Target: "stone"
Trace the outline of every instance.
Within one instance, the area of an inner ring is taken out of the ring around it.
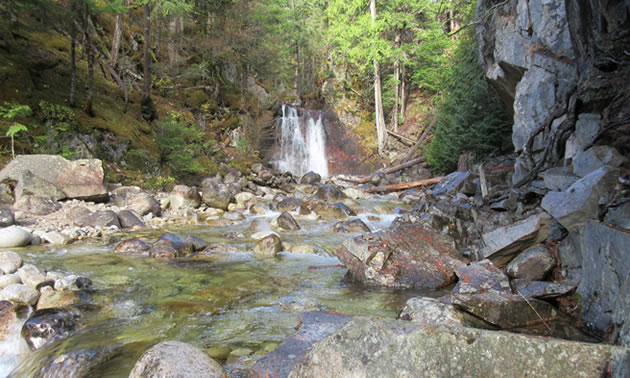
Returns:
[[[515,293],[527,297],[532,297],[540,299],[548,299],[570,294],[576,289],[575,285],[566,284],[542,281],[532,281],[528,279],[515,279],[511,281]]]
[[[290,197],[289,197],[279,201],[276,205],[276,210],[280,212],[291,212],[296,210],[301,207],[302,200],[296,198]]]
[[[48,290],[41,292],[37,305],[38,310],[61,307],[71,306],[79,302],[79,298],[74,291],[62,291]]]
[[[250,369],[248,374],[248,378],[286,377],[290,374],[294,367],[313,346],[319,341],[330,335],[351,320],[353,318],[346,315],[322,312],[305,312],[298,314],[297,329],[296,333],[286,339],[276,348],[258,360]]]
[[[613,324],[612,335],[610,342],[628,346],[630,345],[630,316],[628,312],[630,308],[630,275],[626,275],[624,282],[621,287],[616,302],[615,307],[612,313],[612,320]]]
[[[119,207],[123,207],[127,206],[127,202],[136,195],[144,191],[140,187],[136,186],[121,186],[111,191],[111,201],[114,205]]]
[[[16,220],[30,217],[47,215],[55,212],[61,208],[61,204],[57,201],[49,197],[41,196],[23,196],[14,203],[13,208]]]
[[[103,184],[104,173],[101,160],[95,159],[83,159],[70,161],[58,155],[18,155],[0,171],[0,181],[12,180],[17,182],[15,194],[16,200],[27,194],[53,196],[56,200],[67,199],[76,199],[95,202],[103,202],[109,200],[109,195]],[[36,179],[34,180],[24,179],[25,174]]]
[[[444,177],[438,184],[433,187],[432,191],[433,195],[453,194],[460,190],[466,181],[472,174],[469,172],[454,172]]]
[[[461,294],[451,295],[449,299],[451,303],[465,311],[491,324],[504,329],[520,328],[530,326],[544,322],[549,322],[557,318],[558,314],[556,309],[550,304],[544,301],[532,298],[527,299],[522,296],[509,293],[500,293],[496,291],[488,291],[484,292],[471,294]]]
[[[56,280],[54,285],[54,289],[59,291],[64,290],[90,290],[92,287],[92,281],[88,278],[75,275],[70,275]]]
[[[87,377],[93,374],[94,371],[100,371],[102,364],[112,357],[113,347],[106,347],[97,349],[80,349],[71,351],[57,355],[57,354],[47,357],[48,361],[44,362],[37,376],[43,378],[55,378],[59,377],[70,378],[76,378]]]
[[[506,332],[454,327],[429,327],[418,323],[396,320],[354,317],[332,334],[318,342],[301,358],[289,373],[288,377],[438,377],[455,376],[488,377],[504,376],[509,377],[523,376],[523,372],[532,377],[566,377],[569,371],[583,376],[600,377],[611,367],[613,371],[628,362],[628,348],[568,341],[543,337],[535,337]],[[274,371],[269,369],[271,378]]]
[[[314,254],[317,252],[316,248],[311,245],[305,244],[296,244],[291,246],[290,251],[291,252],[297,254]]]
[[[318,174],[314,172],[310,171],[303,175],[300,180],[300,184],[315,184],[320,182],[322,177]]]
[[[257,241],[254,247],[253,251],[255,256],[263,258],[275,257],[278,252],[282,251],[282,242],[280,238],[277,234],[272,233]]]
[[[201,196],[199,193],[199,189],[195,186],[190,187],[185,185],[176,185],[168,196],[169,200],[170,207],[173,211],[182,208],[198,208],[201,204]]]
[[[576,130],[566,142],[565,155],[565,160],[571,159],[578,153],[584,151],[585,147],[592,144],[600,130],[601,115],[597,113],[582,113],[578,115],[578,119],[576,122]]]
[[[456,270],[458,281],[455,287],[452,291],[452,294],[469,294],[489,291],[493,291],[503,293],[512,293],[508,277],[488,259],[477,262],[473,262]]]
[[[202,350],[189,344],[177,341],[172,340],[162,342],[152,347],[142,354],[142,355],[135,364],[128,378],[164,378],[168,377],[189,378],[225,378],[227,374],[220,364],[215,361]]]
[[[342,191],[337,188],[336,186],[328,184],[324,184],[326,185],[321,185],[315,194],[315,197],[320,199],[324,201],[337,201],[342,200],[346,198]]]
[[[516,223],[510,226],[500,227],[491,232],[485,233],[482,237],[485,247],[482,251],[483,258],[489,258],[496,266],[503,266],[509,262],[512,258],[525,249],[547,239],[549,232],[550,217],[545,214],[537,214]]]
[[[0,303],[0,341],[5,341],[12,329],[15,325],[17,321],[16,311],[16,306],[12,303],[3,299]]]
[[[0,276],[0,290],[12,284],[22,284],[22,282],[18,274],[16,273],[12,273],[14,274],[7,274]]]
[[[132,211],[128,210],[121,210],[117,215],[121,228],[132,228],[137,227],[142,228],[146,227],[145,223]]]
[[[565,167],[556,167],[547,170],[539,174],[543,179],[545,187],[552,191],[563,191],[567,189],[579,179],[579,177],[570,172],[569,168]]]
[[[543,280],[551,271],[556,265],[556,261],[550,250],[545,245],[538,245],[528,249],[519,255],[506,266],[506,273],[513,278],[522,278],[534,281],[539,280]]]
[[[207,178],[202,181],[200,188],[202,195],[202,200],[204,204],[210,207],[218,208],[226,211],[234,196],[227,186],[215,178]]]
[[[241,193],[237,193],[234,197],[235,202],[236,200],[237,207],[242,209],[248,207],[248,202],[254,199],[255,199],[255,195],[249,192],[239,192]]]
[[[15,304],[24,305],[29,305],[33,306],[36,304],[40,294],[37,290],[23,284],[19,284],[15,283],[7,286],[0,291],[0,300],[4,300],[9,301]]]
[[[249,209],[250,214],[255,215],[265,215],[268,211],[267,207],[266,206],[262,204],[257,203],[250,206]]]
[[[54,245],[63,245],[70,244],[73,240],[68,236],[60,232],[56,231],[51,231],[45,233],[41,235],[42,239],[47,242]]]
[[[562,192],[549,192],[542,200],[541,207],[550,214],[561,224],[570,231],[574,228],[583,224],[588,219],[596,219],[599,214],[599,205],[601,197],[607,197],[609,192],[614,186],[617,180],[618,174],[618,170],[607,167],[603,167],[590,173],[581,179],[577,181],[566,190]]]
[[[140,216],[144,216],[150,213],[158,217],[161,215],[161,207],[159,202],[151,195],[147,193],[140,193],[135,195],[132,199],[128,201],[128,207]]]
[[[0,252],[0,263],[3,263],[8,262],[12,263],[18,268],[19,268],[23,265],[23,261],[21,257],[16,253],[11,251],[7,251],[5,252]]]
[[[157,258],[175,258],[188,256],[193,253],[193,244],[184,238],[172,233],[165,233],[154,243],[151,246],[149,250],[149,256]]]
[[[0,183],[0,204],[5,205],[9,207],[11,207],[15,201],[15,200],[11,186],[5,183]]]
[[[355,200],[366,199],[370,197],[366,194],[366,193],[361,190],[351,187],[343,189],[343,193],[348,197]]]
[[[426,326],[436,326],[459,327],[468,326],[478,328],[488,328],[483,322],[467,313],[460,311],[450,304],[441,303],[439,300],[427,297],[415,297],[408,300],[403,307],[397,319],[412,321]]]
[[[106,228],[112,226],[121,227],[119,219],[116,213],[111,210],[97,211],[93,212],[86,208],[76,207],[70,210],[69,214],[72,221],[76,226],[83,227],[89,226],[99,228]]]
[[[285,230],[289,231],[293,231],[301,229],[300,228],[300,227],[296,220],[287,212],[283,212],[278,216],[277,220],[278,226]]]
[[[4,275],[6,275],[11,274],[16,272],[18,268],[15,264],[9,261],[5,261],[7,262],[1,262],[0,265],[0,272]]]
[[[29,264],[24,264],[17,272],[23,284],[28,286],[33,289],[39,290],[42,286],[54,286],[54,281],[47,278],[46,274],[41,272],[38,268],[33,265]]]
[[[70,334],[70,332],[76,328],[79,315],[77,312],[58,308],[48,308],[50,309],[38,310],[27,320],[22,329],[22,336],[25,340],[32,351],[38,350],[43,346],[56,340],[58,340]]]
[[[14,212],[13,211],[10,207],[4,206],[0,206],[0,227],[8,227],[15,224]]]
[[[257,174],[263,170],[264,168],[263,164],[261,163],[253,163],[250,168],[252,173]]]
[[[302,205],[299,212],[302,215],[307,215],[314,212],[324,220],[345,219],[349,217],[356,216],[356,213],[345,205],[341,203],[330,204],[324,201],[314,198],[307,198],[302,201]]]
[[[194,252],[202,251],[203,250],[207,247],[208,243],[202,239],[193,235],[187,235],[183,238],[192,245],[192,248]]]
[[[335,223],[333,227],[333,231],[339,233],[348,233],[371,232],[371,230],[362,220],[357,218],[357,219],[348,220]]]
[[[599,146],[594,146],[585,151],[576,154],[573,159],[573,170],[576,175],[583,177],[596,170],[606,166],[616,168],[626,161],[628,160],[618,152],[615,148],[610,146],[598,145]]]
[[[9,226],[11,227],[0,228],[0,248],[7,248],[22,247],[30,244],[31,240],[31,233],[18,226]]]
[[[212,243],[205,247],[199,254],[205,255],[228,254],[240,252],[237,248],[227,244],[219,243]]]
[[[401,288],[422,288],[433,289],[445,287],[455,282],[456,277],[455,271],[465,265],[463,258],[459,256],[454,240],[449,236],[430,228],[423,224],[410,223],[408,224],[394,224],[389,229],[359,236],[346,240],[334,253],[345,266],[349,269],[348,278],[369,285],[377,285]]]
[[[630,202],[626,202],[625,204],[615,207],[609,208],[605,218],[605,223],[611,224],[622,228],[630,230]]]
[[[134,255],[149,255],[149,251],[151,246],[145,242],[139,239],[129,239],[119,243],[114,250],[114,252],[118,253]]]

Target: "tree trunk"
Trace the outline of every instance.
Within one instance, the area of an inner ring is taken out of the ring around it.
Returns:
[[[111,52],[110,65],[115,68],[117,64],[119,54],[120,46],[122,40],[123,28],[123,19],[122,14],[118,14],[116,17],[114,35],[113,34],[112,47]]]
[[[373,64],[374,66],[374,82],[376,123],[378,147],[378,152],[380,155],[384,155],[385,146],[387,137],[383,111],[381,79],[380,72],[380,66],[377,58],[374,58]],[[376,0],[370,0],[370,10],[373,23],[376,21]]]
[[[400,83],[401,75],[401,63],[397,56],[394,63],[395,87],[395,92],[394,103],[392,111],[392,125],[391,129],[395,132],[398,132],[399,114]],[[395,45],[397,49],[400,48],[401,41],[401,37],[400,30],[397,28],[395,31]]]
[[[76,106],[75,100],[76,84],[76,36],[77,32],[75,24],[72,19],[71,24],[72,24],[71,29],[71,67],[70,90],[69,100],[70,106]],[[75,13],[75,6],[73,1],[72,9],[73,16]]]
[[[400,115],[400,121],[403,122],[405,121],[406,112],[407,104],[407,84],[405,68],[404,64],[402,64],[401,67],[401,86]]]
[[[151,87],[152,83],[151,70],[152,59],[151,54],[151,6],[147,3],[144,7],[144,26],[143,24],[144,41],[143,54],[144,52],[143,73],[143,83],[141,104],[142,108],[142,115],[145,120],[150,121],[155,120],[155,109],[151,97]]]
[[[161,35],[162,23],[160,18],[158,17],[156,20],[156,24],[154,36],[155,44],[155,55],[156,59],[159,63],[160,59],[161,51]]]
[[[94,51],[92,47],[90,32],[90,24],[89,11],[87,1],[84,4],[84,29],[85,49],[87,50],[88,70],[88,85],[87,90],[85,111],[90,117],[94,116],[93,107],[94,85],[94,64],[95,62]]]
[[[168,24],[168,35],[169,33],[168,40],[167,48],[168,56],[168,64],[171,69],[175,67],[177,59],[177,54],[176,37],[175,37],[178,31],[177,24],[177,16],[172,16]]]

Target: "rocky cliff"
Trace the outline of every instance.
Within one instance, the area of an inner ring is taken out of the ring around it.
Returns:
[[[565,278],[578,283],[581,316],[587,326],[603,335],[607,333],[611,341],[630,343],[630,326],[628,293],[630,264],[627,263],[628,223],[630,212],[628,189],[628,157],[630,153],[630,32],[630,2],[626,0],[479,0],[477,8],[477,32],[481,59],[487,78],[499,93],[514,122],[512,139],[517,157],[512,181],[514,186],[522,189],[542,187],[544,196],[541,207],[570,232],[569,236],[559,244],[559,255]]]

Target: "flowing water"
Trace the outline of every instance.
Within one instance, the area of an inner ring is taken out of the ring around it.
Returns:
[[[307,110],[303,116],[298,116],[297,109],[283,104],[282,109],[283,115],[279,122],[281,130],[280,149],[280,159],[276,162],[279,170],[291,172],[295,176],[299,177],[310,171],[316,172],[323,177],[328,177],[328,162],[326,154],[325,135],[324,126],[321,118],[318,113]]]
[[[437,292],[398,291],[357,287],[341,282],[346,270],[333,266],[340,263],[330,252],[351,235],[331,233],[333,222],[298,220],[303,230],[281,233],[283,241],[290,243],[305,243],[313,246],[321,253],[301,255],[283,252],[275,259],[259,260],[251,254],[252,240],[235,241],[226,239],[225,235],[236,231],[249,235],[247,228],[253,216],[244,221],[228,227],[200,226],[171,230],[180,234],[193,234],[209,242],[230,244],[241,252],[231,254],[166,261],[113,254],[114,245],[86,244],[58,247],[49,245],[17,250],[26,262],[36,264],[39,268],[83,275],[93,279],[95,291],[83,297],[91,305],[83,306],[80,330],[27,356],[12,375],[17,376],[33,376],[64,354],[85,353],[93,360],[101,358],[105,361],[89,376],[112,377],[127,377],[137,358],[147,349],[160,341],[174,339],[191,343],[215,355],[233,376],[242,376],[255,360],[274,348],[293,332],[299,312],[317,310],[394,318],[407,298],[419,295],[438,296]],[[374,229],[386,227],[396,215],[364,214],[360,216]],[[361,203],[368,210],[377,206],[396,206],[390,203],[372,200]],[[160,233],[147,233],[144,238],[157,238]],[[9,374],[9,366],[5,364],[1,373]],[[329,266],[323,269],[312,269],[318,266]],[[276,214],[267,214],[270,219]]]

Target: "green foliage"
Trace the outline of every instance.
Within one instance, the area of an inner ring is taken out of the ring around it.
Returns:
[[[22,131],[28,131],[28,129],[25,125],[17,123],[13,123],[8,130],[5,135],[11,137],[13,137]]]
[[[204,142],[203,137],[204,133],[196,128],[197,127],[186,122],[183,116],[176,112],[170,112],[165,119],[160,122],[158,130],[158,140],[161,150],[161,157],[162,163],[168,167],[174,175],[179,176],[186,173],[199,173],[204,171],[204,167],[200,162],[204,150],[207,146]]]
[[[13,103],[5,102],[4,106],[0,106],[0,114],[4,118],[11,120],[18,118],[22,118],[29,117],[32,113],[31,109],[28,105],[24,105]]]
[[[478,60],[477,45],[473,35],[463,35],[459,42],[455,53],[452,74],[447,81],[444,96],[444,102],[438,107],[439,111],[432,141],[426,152],[427,159],[435,170],[439,172],[448,172],[455,169],[460,154],[468,152],[478,157],[496,150],[501,146],[504,139],[511,131],[511,126],[507,118],[502,105],[494,93],[489,89]]]
[[[41,110],[44,118],[44,122],[49,126],[50,131],[56,134],[56,133],[76,130],[77,126],[75,112],[70,108],[66,106],[55,104],[42,100],[39,104]]]

